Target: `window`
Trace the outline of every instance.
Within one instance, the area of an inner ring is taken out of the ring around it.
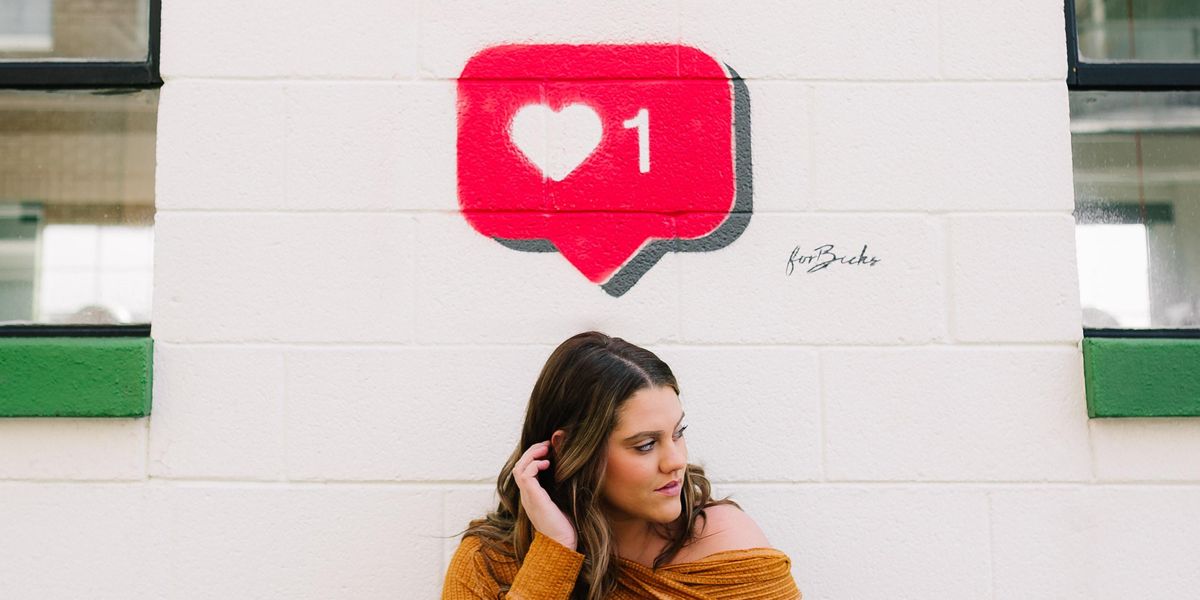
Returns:
[[[136,416],[149,412],[149,328],[153,243],[155,140],[158,94],[159,0],[0,0],[0,197],[0,416]],[[85,383],[98,370],[117,377],[102,391]]]
[[[1071,129],[1077,229],[1076,233],[1084,331],[1084,349],[1089,411],[1092,416],[1143,416],[1200,415],[1200,340],[1200,4],[1192,0],[1066,0]]]

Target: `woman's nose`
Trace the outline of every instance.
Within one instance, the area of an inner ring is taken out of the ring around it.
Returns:
[[[681,470],[686,466],[687,462],[686,445],[681,439],[680,441],[673,441],[669,443],[661,467],[664,472],[672,472]]]

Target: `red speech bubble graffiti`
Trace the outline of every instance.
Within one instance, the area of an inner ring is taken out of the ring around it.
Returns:
[[[590,280],[617,297],[629,289],[668,251],[706,251],[726,246],[744,230],[750,215],[749,97],[743,82],[728,68],[697,49],[678,45],[649,44],[645,45],[508,45],[489,48],[471,57],[458,80],[458,193],[462,212],[474,229],[516,250],[557,251]]]

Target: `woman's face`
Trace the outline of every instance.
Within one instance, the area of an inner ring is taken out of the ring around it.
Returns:
[[[677,393],[668,386],[642,388],[626,401],[618,413],[617,426],[608,439],[606,449],[607,464],[601,487],[601,494],[608,517],[615,521],[637,520],[665,524],[677,519],[681,511],[680,496],[687,462],[687,448],[683,433],[683,412]]]

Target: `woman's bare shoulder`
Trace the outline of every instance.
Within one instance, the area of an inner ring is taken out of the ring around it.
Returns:
[[[746,513],[736,506],[728,504],[705,507],[703,517],[697,520],[693,541],[680,552],[684,560],[697,560],[712,554],[725,551],[755,548],[770,548],[769,542],[755,521]]]

